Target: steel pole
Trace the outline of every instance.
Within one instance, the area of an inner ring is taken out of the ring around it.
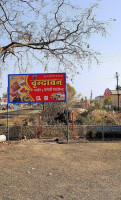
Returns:
[[[9,107],[7,102],[7,126],[8,138],[8,145],[9,143]]]

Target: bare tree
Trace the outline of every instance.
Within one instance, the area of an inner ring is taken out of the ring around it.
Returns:
[[[45,103],[43,108],[44,108],[42,112],[41,111],[42,121],[45,123],[55,123],[56,121],[61,122],[66,122],[67,112],[66,114],[67,104],[63,102],[57,102],[55,103]],[[74,103],[76,102],[76,96],[75,98],[76,92],[75,88],[68,83],[67,84],[67,92],[68,106],[68,110],[69,112],[72,111],[73,107],[72,109]]]
[[[50,62],[55,63],[56,71],[66,71],[70,70],[72,74],[75,73],[78,67],[82,67],[84,61],[88,61],[89,63],[94,59],[98,62],[97,56],[97,52],[89,48],[89,38],[94,34],[100,34],[105,37],[107,33],[107,26],[109,26],[110,21],[106,22],[102,21],[99,21],[94,13],[94,10],[99,7],[98,3],[91,4],[89,8],[85,9],[81,9],[80,7],[72,5],[68,0],[26,0],[0,0],[0,58],[2,62],[5,62],[11,55],[11,59],[16,59],[19,68],[21,69],[23,66],[23,62],[27,64],[26,60],[29,62],[28,65],[32,65],[32,61],[35,59],[46,69]]]

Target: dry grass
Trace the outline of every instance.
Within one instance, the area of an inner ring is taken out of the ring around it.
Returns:
[[[29,122],[29,118],[31,118],[34,114],[34,116],[36,115],[38,121],[38,112],[40,111],[36,110],[24,110],[18,109],[20,110],[15,111],[17,110],[9,110],[9,124],[10,126],[15,125],[22,125],[26,122],[25,121],[29,124],[27,125],[31,125],[31,122]],[[4,119],[0,119],[0,124],[7,126],[7,112],[5,109],[4,111],[0,111],[0,113],[3,118]]]
[[[70,200],[120,200],[121,198],[121,142],[116,143],[112,142],[113,143],[105,142],[91,143],[58,144],[53,142],[45,143],[40,142],[33,140],[16,143],[11,143],[10,145],[4,144],[0,144],[0,169],[1,173],[0,180],[0,199],[3,200],[11,199],[12,200],[34,200],[63,200],[61,199]]]

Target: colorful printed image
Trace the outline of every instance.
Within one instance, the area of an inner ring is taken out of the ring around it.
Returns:
[[[11,86],[12,91],[15,92],[21,87],[19,85],[18,82],[14,82]]]
[[[53,93],[51,96],[52,99],[59,100],[65,100],[65,94],[63,93]]]
[[[27,93],[30,89],[28,87],[26,84],[25,80],[25,76],[21,76],[22,75],[18,76],[12,76],[10,82],[11,80],[12,85],[11,83],[10,90],[10,98],[11,102],[20,102],[27,101],[31,101],[31,99]]]

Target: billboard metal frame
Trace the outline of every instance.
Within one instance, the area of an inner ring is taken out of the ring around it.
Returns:
[[[17,103],[43,103],[48,102],[46,103],[55,102],[67,102],[66,87],[66,73],[40,73],[42,74],[38,73],[34,74],[33,73],[31,74],[9,74],[8,77],[8,103],[14,103],[12,104]],[[34,76],[41,75],[45,76],[44,75],[50,76],[48,75],[63,75],[64,79],[64,86],[63,84],[64,88],[64,92],[63,92],[65,96],[65,99],[63,100],[55,100],[49,101],[51,100],[47,101],[49,100],[44,100],[40,101],[42,100],[38,101],[22,101],[24,102],[20,101],[22,102],[17,101],[13,102],[10,100],[10,77],[13,76],[28,76],[26,75]]]

